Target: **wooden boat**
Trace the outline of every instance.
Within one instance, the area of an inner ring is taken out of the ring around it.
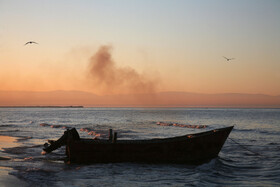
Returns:
[[[176,163],[199,164],[210,160],[217,157],[225,141],[233,128],[233,126],[227,127],[204,132],[170,138],[143,140],[117,140],[116,135],[112,137],[112,130],[108,140],[81,139],[75,128],[65,131],[63,136],[56,141],[50,141],[51,145],[45,145],[44,151],[48,153],[66,144],[66,152],[68,163],[102,163],[125,162],[137,162],[160,163]]]

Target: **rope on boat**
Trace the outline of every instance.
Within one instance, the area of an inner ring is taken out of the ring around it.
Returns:
[[[237,142],[231,138],[229,138],[229,139],[244,149],[256,155],[264,157],[264,156],[260,154],[257,152],[253,151],[249,149],[245,146]]]

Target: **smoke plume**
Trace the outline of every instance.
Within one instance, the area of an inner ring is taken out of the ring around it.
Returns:
[[[140,74],[135,70],[129,67],[117,67],[112,57],[111,53],[112,47],[108,46],[101,46],[97,52],[90,58],[89,65],[89,75],[90,79],[94,84],[94,90],[97,90],[103,94],[129,94],[134,93],[132,94],[154,93],[156,90],[157,84],[156,80],[144,75],[145,74]]]

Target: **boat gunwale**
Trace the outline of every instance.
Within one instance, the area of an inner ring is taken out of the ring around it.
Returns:
[[[118,140],[115,142],[103,139],[90,139],[82,138],[79,140],[77,140],[69,142],[70,144],[72,143],[76,143],[95,144],[141,144],[160,143],[165,143],[172,142],[183,141],[201,137],[209,135],[222,131],[226,132],[225,131],[229,130],[229,133],[233,128],[235,126],[230,126],[228,127],[220,128],[202,132],[198,133],[187,134],[185,135],[173,137],[165,138],[143,139],[145,140]]]

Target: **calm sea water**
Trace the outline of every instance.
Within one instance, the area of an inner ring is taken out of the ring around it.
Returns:
[[[12,145],[6,145],[0,152],[0,182],[5,186],[18,186],[13,181],[5,182],[5,177],[12,177],[21,181],[27,186],[280,186],[280,109],[229,109],[151,108],[0,108],[0,135],[16,137],[16,142]],[[140,139],[169,137],[214,129],[234,125],[234,128],[221,151],[218,157],[203,165],[149,164],[125,163],[82,165],[72,164],[68,165],[63,162],[65,149],[61,148],[48,155],[41,155],[42,148],[47,139],[58,139],[65,130],[61,127],[73,127],[77,128],[81,137],[92,138],[92,136],[80,129],[89,128],[102,136],[111,128],[119,133],[119,138],[126,139]],[[196,125],[208,125],[206,129],[194,129],[178,127],[162,126],[156,125],[157,121]],[[41,126],[40,123],[46,123],[46,126]]]

